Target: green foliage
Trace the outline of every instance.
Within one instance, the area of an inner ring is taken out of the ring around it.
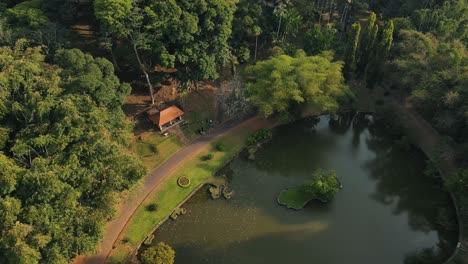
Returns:
[[[379,28],[376,22],[376,14],[372,11],[368,18],[366,29],[362,32],[362,36],[360,41],[358,53],[359,55],[357,63],[359,72],[365,72],[367,67],[369,63],[373,58],[374,54],[375,54],[374,49],[376,42]]]
[[[144,65],[145,58],[152,59],[162,66],[170,68],[176,67],[178,70],[176,74],[180,80],[187,81],[213,79],[218,77],[217,67],[228,62],[230,55],[228,41],[232,31],[231,24],[236,6],[236,0],[210,0],[193,2],[188,0],[156,0],[136,2],[129,0],[96,0],[94,4],[95,15],[104,29],[119,38],[128,38],[140,52],[145,52],[143,56],[137,55]]]
[[[324,51],[328,50],[332,50],[335,44],[337,31],[333,26],[333,24],[328,24],[322,27],[314,26],[305,34],[304,41],[304,50],[310,55],[315,55],[319,54]]]
[[[246,94],[250,102],[258,108],[266,117],[276,112],[284,112],[288,110],[293,103],[298,104],[306,103],[313,105],[322,112],[334,112],[339,108],[338,98],[348,96],[350,91],[344,83],[342,72],[343,62],[332,62],[333,57],[333,53],[327,52],[317,56],[306,56],[302,50],[298,50],[296,57],[292,57],[285,55],[271,58],[268,60],[259,62],[255,65],[251,66],[246,69]]]
[[[395,35],[401,30],[415,30],[415,27],[412,21],[409,17],[396,17],[398,18],[393,18],[392,20],[394,23],[394,35]]]
[[[395,59],[391,61],[391,80],[399,87],[405,88],[412,92],[413,103],[434,125],[437,129],[457,142],[466,142],[468,128],[466,124],[466,114],[468,95],[467,85],[468,77],[465,73],[468,66],[466,48],[460,41],[455,41],[448,43],[439,42],[431,33],[424,34],[420,32],[402,30],[399,35],[397,44],[393,53]]]
[[[12,8],[6,10],[5,15],[7,20],[13,27],[17,27],[28,28],[33,30],[37,30],[44,26],[49,22],[48,18],[44,14],[41,9],[41,0],[33,0],[29,1],[23,2],[17,5]]]
[[[295,8],[290,8],[288,9],[287,9],[284,15],[284,25],[283,40],[286,36],[290,36],[295,37],[299,30],[302,25],[302,21],[303,19],[301,15],[297,9]]]
[[[394,25],[393,20],[391,20],[386,23],[382,33],[382,35],[381,39],[379,43],[378,50],[380,60],[386,60],[392,46],[393,42]]]
[[[158,207],[157,204],[153,203],[149,205],[148,204],[147,209],[148,211],[152,212],[156,211]]]
[[[298,210],[303,208],[308,202],[314,199],[317,199],[323,202],[329,202],[339,190],[339,183],[335,171],[316,170],[313,174],[313,179],[301,185],[295,187],[289,188],[281,192],[278,197],[277,200],[279,204],[287,206],[289,208]]]
[[[356,67],[356,54],[359,42],[360,32],[361,32],[361,28],[360,24],[356,22],[352,25],[350,31],[349,29],[347,37],[346,58],[346,66],[347,70],[352,72],[355,71]]]
[[[254,145],[259,142],[270,139],[272,138],[272,134],[271,131],[264,129],[260,129],[248,137],[246,141],[248,146],[250,146]]]
[[[208,161],[212,159],[213,158],[213,154],[211,153],[204,155],[200,157],[200,160],[204,161]]]
[[[288,208],[292,209],[299,210],[305,207],[312,199],[311,195],[306,192],[303,185],[299,185],[301,186],[292,187],[282,191],[277,198],[277,200],[280,205],[284,205]]]
[[[119,36],[127,36],[130,32],[129,24],[131,20],[131,15],[133,15],[132,8],[133,0],[94,0],[94,11],[96,18],[100,21],[102,26],[105,30],[110,32]]]
[[[258,37],[264,30],[262,27],[263,18],[262,13],[262,8],[260,4],[254,1],[246,0],[241,0],[237,5],[237,9],[234,15],[232,25],[232,35],[229,41],[234,50],[236,56],[241,63],[249,60],[254,51],[250,52],[250,47],[254,42],[254,38]]]
[[[447,188],[453,192],[458,195],[466,194],[466,192],[468,189],[468,169],[459,169],[457,172],[452,175],[446,180],[446,184]]]
[[[113,214],[112,193],[126,189],[145,173],[140,163],[125,150],[129,137],[129,126],[121,109],[122,99],[130,92],[122,86],[114,74],[112,64],[103,59],[95,59],[76,50],[58,52],[56,60],[61,66],[47,64],[40,48],[26,48],[27,42],[21,39],[14,48],[0,46],[0,127],[2,131],[7,130],[0,156],[2,168],[0,184],[0,199],[11,209],[0,231],[0,258],[9,263],[64,263],[76,255],[93,251],[102,234],[103,222]],[[82,58],[85,63],[81,64],[75,58]],[[14,225],[10,224],[8,219],[14,219]]]
[[[224,143],[220,142],[218,143],[217,143],[215,147],[216,151],[222,152],[226,150],[226,145]]]
[[[147,248],[141,256],[141,260],[143,264],[172,264],[174,263],[175,255],[175,251],[168,245],[163,242],[159,242],[156,246]]]
[[[313,174],[314,179],[304,184],[305,191],[306,193],[323,201],[330,201],[339,190],[339,184],[338,180],[336,176],[336,172],[334,171],[317,170]]]

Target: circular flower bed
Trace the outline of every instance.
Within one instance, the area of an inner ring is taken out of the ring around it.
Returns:
[[[177,182],[179,186],[185,188],[189,186],[190,185],[190,181],[189,178],[185,177],[180,177]]]

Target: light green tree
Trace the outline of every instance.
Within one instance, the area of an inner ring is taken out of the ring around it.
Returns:
[[[336,172],[333,171],[318,170],[313,173],[313,180],[310,181],[304,184],[305,190],[308,194],[312,196],[320,199],[324,201],[330,201],[339,190],[339,183],[336,176]]]
[[[175,255],[175,251],[168,245],[163,242],[159,242],[157,245],[149,248],[144,251],[141,257],[141,260],[143,264],[172,264],[174,263]]]
[[[348,88],[344,83],[342,72],[343,62],[333,62],[333,53],[327,52],[317,56],[306,56],[305,51],[299,50],[294,58],[287,55],[281,55],[268,60],[259,62],[255,65],[251,66],[246,69],[246,93],[248,100],[258,108],[266,117],[276,112],[284,112],[288,110],[293,103],[300,104],[305,103],[313,105],[320,111],[334,112],[338,109],[339,105],[338,101],[340,97],[350,96],[350,92]]]

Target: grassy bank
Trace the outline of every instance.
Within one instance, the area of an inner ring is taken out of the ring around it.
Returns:
[[[201,184],[209,182],[213,178],[213,174],[218,170],[243,147],[247,137],[255,130],[250,126],[241,126],[222,136],[209,145],[205,147],[192,157],[188,159],[169,176],[151,193],[137,210],[131,219],[127,227],[121,236],[116,248],[112,251],[110,261],[112,263],[122,263],[136,247],[140,244],[156,225],[166,218],[178,204],[179,204],[195,189]],[[182,188],[177,185],[177,179],[183,176],[188,177],[191,183],[188,188]],[[216,151],[215,147],[218,143],[222,143],[226,146],[223,151]],[[156,204],[157,210],[152,212],[146,209],[151,204]],[[212,158],[208,160],[202,161],[202,157],[208,154],[212,154]]]
[[[160,132],[146,132],[141,135],[140,138],[134,141],[131,146],[132,151],[142,160],[145,166],[149,171],[157,167],[165,161],[181,148],[184,146],[177,136],[173,135],[166,137],[162,136]]]

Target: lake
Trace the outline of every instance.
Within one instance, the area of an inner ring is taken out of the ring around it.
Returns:
[[[325,116],[300,121],[274,129],[272,142],[259,152],[255,161],[250,161],[241,156],[232,161],[222,172],[230,178],[230,187],[236,192],[231,200],[211,200],[206,189],[201,189],[184,206],[188,212],[175,221],[169,220],[156,230],[153,244],[162,241],[172,246],[176,252],[176,264],[203,264],[320,263],[342,264],[387,263],[441,263],[451,255],[457,241],[457,226],[454,208],[449,195],[444,191],[440,182],[423,174],[426,164],[426,157],[420,151],[391,136],[370,121],[373,117],[362,114],[355,116],[346,116],[336,120]],[[335,170],[344,188],[328,203],[313,201],[300,211],[291,210],[277,204],[276,197],[284,188],[301,184],[310,179],[312,172],[318,168]]]

